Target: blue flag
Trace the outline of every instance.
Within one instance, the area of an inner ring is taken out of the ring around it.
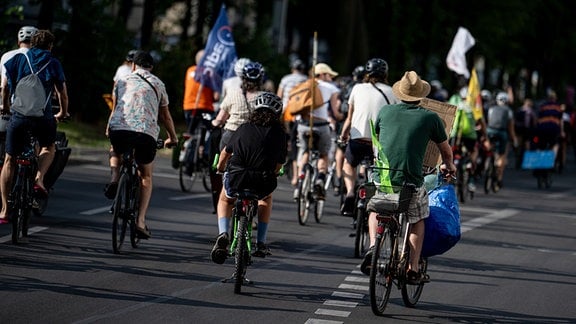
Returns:
[[[226,6],[222,5],[218,18],[208,37],[204,55],[197,66],[195,80],[217,92],[221,92],[222,88],[222,83],[224,79],[234,76],[234,66],[237,56],[231,28],[228,22],[225,7]]]

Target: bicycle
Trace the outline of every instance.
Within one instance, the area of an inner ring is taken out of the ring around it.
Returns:
[[[246,273],[248,266],[252,264],[252,226],[254,218],[257,218],[258,208],[258,196],[249,190],[245,190],[236,193],[236,199],[231,220],[232,224],[230,236],[232,239],[229,250],[229,255],[234,256],[235,264],[235,271],[232,277],[228,279],[224,279],[223,282],[234,282],[234,293],[240,294],[243,285],[252,284],[250,280],[246,278]]]
[[[373,313],[379,316],[383,315],[389,299],[392,286],[396,285],[401,291],[403,302],[408,307],[414,307],[419,300],[425,283],[428,277],[426,273],[428,264],[426,258],[421,258],[419,264],[419,272],[423,274],[425,279],[414,285],[408,283],[407,274],[409,265],[410,251],[408,240],[411,225],[405,214],[409,207],[410,202],[416,190],[416,185],[406,183],[399,187],[394,186],[390,188],[396,193],[397,197],[393,207],[385,211],[378,211],[377,216],[378,223],[376,239],[372,256],[370,272],[369,287],[370,302]]]
[[[369,214],[366,208],[368,200],[375,192],[375,186],[371,179],[372,175],[370,166],[374,159],[373,155],[369,155],[364,157],[358,167],[360,168],[358,174],[363,175],[357,178],[357,181],[363,180],[363,183],[356,185],[355,191],[356,193],[355,198],[353,215],[355,232],[354,253],[354,258],[362,258],[370,246],[370,240],[368,228],[368,216]]]
[[[30,218],[34,201],[34,188],[35,178],[38,168],[38,160],[36,142],[36,138],[28,131],[29,140],[24,148],[22,153],[16,156],[16,170],[13,180],[11,189],[8,200],[9,212],[12,224],[12,228],[11,239],[13,244],[28,243],[28,231]]]
[[[484,162],[484,192],[488,195],[491,191],[495,193],[499,192],[498,179],[498,169],[496,165],[496,155],[495,149],[499,144],[499,137],[495,136],[489,136],[490,145],[490,149],[486,151],[486,154]]]
[[[202,118],[192,133],[184,133],[182,136],[183,144],[181,148],[178,161],[179,179],[180,188],[184,192],[190,192],[195,181],[199,177],[201,177],[204,189],[208,192],[212,191],[210,179],[210,169],[211,165],[208,161],[208,151],[205,149],[211,126],[212,115],[208,113],[202,113]]]
[[[116,195],[111,208],[111,213],[113,214],[112,231],[112,240],[113,252],[120,255],[126,236],[127,229],[129,229],[130,244],[133,248],[137,248],[140,241],[136,233],[136,221],[140,204],[140,193],[141,179],[138,172],[138,168],[134,158],[133,148],[123,153],[117,190]],[[162,148],[164,144],[163,139],[157,139],[157,148]]]
[[[456,191],[458,199],[461,203],[465,203],[467,199],[473,200],[474,196],[474,192],[470,187],[474,177],[472,170],[472,161],[470,157],[470,153],[464,145],[456,145],[452,147],[454,159],[454,163],[457,169],[457,174],[461,175],[459,176],[456,182]]]
[[[320,156],[319,151],[316,149],[319,138],[319,134],[316,132],[308,132],[303,136],[309,143],[312,136],[312,147],[309,151],[309,156],[308,161],[302,168],[298,182],[298,196],[297,200],[298,216],[299,225],[305,225],[309,216],[310,208],[313,207],[315,219],[319,224],[323,215],[323,210],[325,201],[323,197],[320,197],[318,188],[314,185],[318,176],[317,164]]]

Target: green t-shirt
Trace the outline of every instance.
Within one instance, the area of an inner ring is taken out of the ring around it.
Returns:
[[[379,141],[387,158],[391,169],[403,170],[403,172],[391,172],[391,181],[393,186],[401,186],[405,181],[419,186],[423,185],[423,163],[428,142],[431,140],[437,144],[447,140],[444,124],[440,117],[435,113],[418,106],[404,103],[384,106],[380,111],[374,125],[379,137]]]

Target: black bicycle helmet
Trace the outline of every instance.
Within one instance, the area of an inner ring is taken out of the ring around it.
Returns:
[[[388,65],[386,61],[382,59],[378,58],[373,58],[369,60],[368,60],[365,66],[365,73],[370,76],[375,75],[387,76],[388,72]]]
[[[259,81],[262,79],[264,72],[263,66],[260,63],[256,62],[248,62],[244,67],[242,73],[242,78],[247,80],[254,81]]]
[[[137,50],[130,50],[127,54],[125,58],[126,61],[129,62],[133,62],[135,54],[137,53]]]
[[[352,73],[353,76],[359,80],[362,80],[366,72],[365,67],[361,65],[356,67],[355,67]]]
[[[254,105],[255,110],[261,109],[263,108],[272,110],[275,114],[279,116],[282,112],[283,108],[283,103],[281,98],[274,94],[270,92],[263,92],[256,97],[255,102],[255,107]]]

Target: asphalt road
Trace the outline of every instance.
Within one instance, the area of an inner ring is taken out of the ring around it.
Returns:
[[[326,215],[319,225],[312,218],[305,227],[298,225],[291,189],[286,179],[281,179],[275,197],[273,217],[268,234],[272,255],[264,259],[256,259],[247,274],[255,283],[244,288],[242,295],[235,295],[231,284],[220,282],[234,272],[232,259],[221,265],[213,264],[208,256],[217,231],[216,217],[212,212],[211,197],[197,182],[191,194],[180,193],[176,171],[172,169],[166,156],[159,157],[154,178],[155,187],[148,218],[153,237],[136,249],[128,248],[120,255],[112,254],[110,205],[101,192],[108,179],[106,151],[88,151],[75,149],[71,162],[51,192],[48,208],[44,216],[32,218],[33,233],[29,244],[14,246],[9,241],[10,225],[0,225],[0,323],[308,323],[442,323],[576,323],[576,211],[576,164],[572,155],[563,174],[555,174],[552,188],[540,191],[529,171],[508,169],[504,189],[497,194],[478,193],[473,200],[461,205],[462,239],[455,247],[443,255],[430,258],[429,273],[431,277],[416,308],[404,308],[399,290],[393,290],[385,317],[375,317],[370,310],[368,294],[368,278],[359,272],[360,260],[353,257],[350,219],[337,215],[337,197],[328,196]]]

